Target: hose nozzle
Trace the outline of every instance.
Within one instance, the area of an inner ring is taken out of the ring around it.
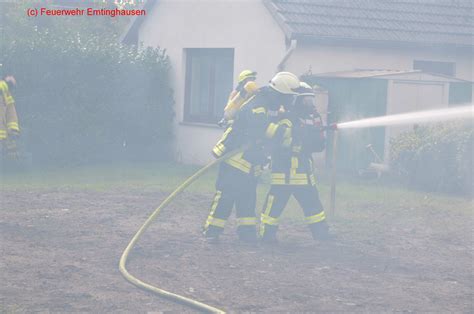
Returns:
[[[337,125],[338,124],[334,123],[333,124],[326,126],[323,127],[324,130],[329,131],[336,131],[337,129]]]

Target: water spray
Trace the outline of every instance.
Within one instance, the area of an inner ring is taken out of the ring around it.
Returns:
[[[336,129],[364,128],[371,127],[384,126],[403,125],[445,121],[457,119],[473,119],[474,115],[474,106],[471,104],[463,106],[455,107],[423,111],[405,113],[371,118],[340,123],[336,125]]]
[[[331,181],[330,211],[329,216],[334,217],[335,213],[336,191],[336,172],[337,150],[337,144],[338,132],[334,132],[340,130],[386,126],[417,124],[466,119],[474,119],[474,107],[472,103],[461,105],[462,106],[439,109],[413,112],[391,115],[368,118],[363,119],[332,124],[324,127],[324,130],[329,131],[334,131],[332,146]]]

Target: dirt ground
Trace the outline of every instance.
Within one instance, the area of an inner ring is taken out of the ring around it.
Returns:
[[[209,244],[202,240],[200,232],[212,196],[187,193],[165,210],[139,242],[128,262],[128,270],[142,280],[168,290],[232,312],[342,312],[473,312],[472,213],[424,210],[415,217],[394,209],[390,225],[373,235],[370,223],[359,234],[348,228],[347,220],[335,220],[332,225],[337,240],[324,243],[313,241],[304,225],[295,222],[284,224],[280,233],[281,244],[277,247],[248,246],[238,243],[233,220],[227,228],[220,244]],[[161,192],[118,189],[102,192],[82,190],[57,189],[32,191],[18,190],[1,191],[0,210],[0,312],[120,312],[193,311],[137,288],[124,280],[117,267],[120,255],[132,236],[165,195]],[[378,219],[387,223],[386,212],[374,208],[370,216],[373,222]]]

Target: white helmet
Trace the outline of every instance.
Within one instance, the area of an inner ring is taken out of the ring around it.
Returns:
[[[278,92],[283,94],[294,95],[298,94],[297,90],[300,86],[300,82],[297,76],[292,73],[288,72],[279,72],[269,81],[269,86]]]
[[[297,91],[298,92],[298,96],[313,96],[314,98],[315,94],[314,89],[308,84],[305,82],[301,82],[299,87]]]

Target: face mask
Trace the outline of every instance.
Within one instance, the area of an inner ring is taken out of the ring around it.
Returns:
[[[315,98],[311,96],[299,96],[295,102],[294,109],[295,113],[300,116],[306,116],[312,114],[316,112]]]

